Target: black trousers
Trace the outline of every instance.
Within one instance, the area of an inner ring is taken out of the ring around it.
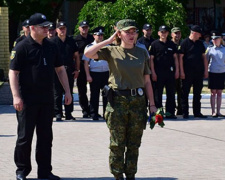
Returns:
[[[154,92],[155,104],[157,108],[163,107],[162,102],[162,98],[164,86],[166,89],[166,112],[168,112],[172,115],[174,115],[175,111],[175,77],[174,72],[165,72],[163,73],[157,73],[157,80],[158,81],[154,82]]]
[[[84,65],[82,62],[80,65],[80,72],[78,77],[77,80],[78,93],[79,99],[79,103],[82,109],[83,114],[85,112],[89,114],[89,107],[87,93],[87,82],[86,75],[84,67]]]
[[[176,80],[176,86],[177,100],[177,111],[180,113],[178,114],[182,114],[182,110],[181,99],[182,90],[181,87],[181,79],[179,78],[177,79]]]
[[[182,80],[182,95],[181,100],[183,112],[183,114],[188,115],[189,113],[189,107],[188,98],[192,84],[193,86],[193,113],[194,115],[198,115],[201,111],[201,101],[200,103],[201,98],[201,94],[203,86],[203,73],[196,73],[192,72],[194,73],[185,73],[185,79]]]
[[[103,89],[104,86],[108,84],[109,72],[109,71],[105,72],[90,72],[90,74],[93,80],[90,84],[90,92],[91,90],[90,99],[90,112],[91,116],[97,116],[98,114],[99,106],[99,102],[100,90]],[[107,103],[107,98],[105,97],[103,97],[103,117],[105,112],[105,111]]]
[[[55,115],[63,115],[62,108],[62,101],[63,95],[65,92],[62,85],[61,84],[59,80],[57,75],[55,73],[54,90],[54,95],[55,103],[54,107],[55,111]],[[74,77],[71,69],[68,69],[66,70],[69,83],[70,90],[72,98],[73,98],[73,91],[74,83]],[[73,99],[72,100],[71,104],[67,105],[64,105],[65,109],[65,112],[66,116],[71,114],[73,111]]]
[[[54,107],[53,109],[53,104],[26,105],[25,103],[23,110],[19,112],[16,112],[18,123],[18,135],[16,144],[14,157],[15,163],[17,167],[16,174],[22,174],[26,176],[30,173],[31,169],[32,169],[30,155],[31,157],[31,147],[34,130],[36,128],[37,139],[36,146],[36,161],[38,165],[38,176],[45,176],[49,174],[52,170],[51,161],[51,152],[53,136],[52,133],[52,126]]]

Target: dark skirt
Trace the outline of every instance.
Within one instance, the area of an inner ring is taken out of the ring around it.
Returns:
[[[221,90],[225,88],[224,84],[225,82],[225,73],[213,73],[209,72],[208,83],[208,88],[211,89],[221,89]]]

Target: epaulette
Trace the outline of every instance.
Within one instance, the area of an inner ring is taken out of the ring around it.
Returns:
[[[93,43],[89,44],[86,46],[89,47],[93,45]]]

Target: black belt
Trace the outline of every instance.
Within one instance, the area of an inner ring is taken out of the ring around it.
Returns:
[[[114,90],[114,95],[117,96],[144,96],[144,88],[137,88],[135,89],[118,90]]]

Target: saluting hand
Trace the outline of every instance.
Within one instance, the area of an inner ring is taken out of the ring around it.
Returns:
[[[66,92],[65,95],[65,103],[64,101],[65,105],[67,105],[71,104],[72,100],[72,97],[70,93],[68,92]]]
[[[18,111],[22,111],[23,107],[23,102],[21,98],[19,97],[14,97],[13,100],[13,104],[14,108]]]
[[[108,43],[109,44],[110,44],[114,41],[116,36],[119,31],[118,29],[111,37],[107,39]]]

